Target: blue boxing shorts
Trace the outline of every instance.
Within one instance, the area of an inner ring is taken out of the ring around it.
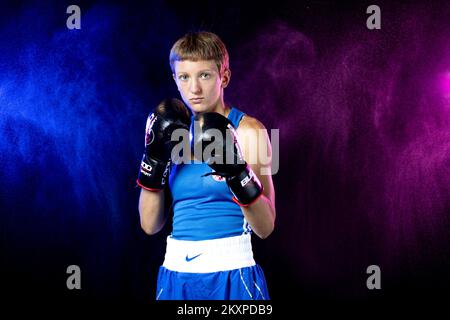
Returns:
[[[263,271],[261,267],[254,262],[250,234],[244,234],[239,236],[209,240],[191,241],[174,239],[170,235],[167,239],[167,247],[164,262],[159,270],[156,296],[156,300],[261,300],[270,299]]]

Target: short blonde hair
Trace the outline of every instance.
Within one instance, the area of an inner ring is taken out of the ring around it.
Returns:
[[[225,45],[217,35],[213,33],[205,31],[200,31],[196,32],[189,32],[175,42],[175,43],[171,49],[169,59],[172,72],[175,73],[174,62],[188,60],[194,61],[203,60],[214,60],[221,76],[225,70],[229,69],[229,56]]]

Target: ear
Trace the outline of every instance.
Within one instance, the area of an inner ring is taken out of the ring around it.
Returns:
[[[180,89],[179,89],[177,81],[176,76],[173,72],[172,74],[173,80],[174,80],[177,87],[177,90],[180,91]]]
[[[226,88],[228,85],[230,81],[231,77],[231,71],[230,69],[226,69],[223,74],[222,77],[222,82],[221,84],[223,88]]]

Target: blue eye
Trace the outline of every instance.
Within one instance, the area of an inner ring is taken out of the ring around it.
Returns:
[[[180,81],[181,79],[183,81],[187,79],[187,75],[181,75],[178,77]]]
[[[209,79],[210,78],[210,74],[208,73],[202,73],[201,76],[202,79]]]

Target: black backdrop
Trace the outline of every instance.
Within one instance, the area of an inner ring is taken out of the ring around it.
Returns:
[[[165,237],[171,232],[168,224],[158,235],[146,236],[139,226],[135,180],[143,148],[146,115],[164,96],[179,96],[168,67],[168,55],[172,42],[189,30],[205,29],[218,33],[228,46],[233,77],[224,99],[261,120],[268,129],[279,129],[279,170],[274,176],[277,216],[275,232],[265,241],[254,237],[255,257],[265,272],[272,300],[280,302],[289,298],[304,302],[327,301],[357,303],[442,297],[450,283],[449,271],[450,93],[450,6],[444,1],[413,3],[380,1],[382,29],[369,31],[366,26],[368,2],[278,1],[267,3],[153,1],[149,2],[80,1],[82,30],[66,29],[68,2],[25,1],[2,4],[0,14],[0,112],[1,250],[2,296],[9,301],[37,301],[144,302],[154,300],[157,269],[163,260]],[[81,267],[83,289],[72,292],[66,288],[66,268],[73,264]],[[382,290],[368,290],[366,267],[373,264],[380,266]]]

